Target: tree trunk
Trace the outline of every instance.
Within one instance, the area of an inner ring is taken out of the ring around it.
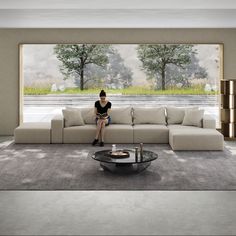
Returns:
[[[84,43],[82,46],[83,50],[82,55],[80,57],[80,90],[84,90],[84,73],[85,63],[83,55],[84,53],[85,47]]]
[[[83,68],[80,73],[80,90],[84,90],[84,73]]]
[[[165,66],[163,66],[161,73],[161,78],[162,86],[162,90],[165,90]]]

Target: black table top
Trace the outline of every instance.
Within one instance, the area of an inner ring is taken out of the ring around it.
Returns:
[[[110,149],[108,150],[104,150],[95,152],[92,156],[93,159],[102,162],[111,163],[118,164],[116,163],[121,163],[126,164],[124,163],[130,164],[141,163],[150,162],[158,158],[158,154],[151,151],[145,150],[143,150],[143,158],[140,157],[140,153],[138,151],[138,157],[137,161],[136,161],[134,149],[122,149],[122,151],[128,151],[129,153],[129,157],[125,158],[114,158],[108,153],[112,151]]]

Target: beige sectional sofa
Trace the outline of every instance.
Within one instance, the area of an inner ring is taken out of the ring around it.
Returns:
[[[173,150],[223,150],[224,138],[222,134],[216,130],[215,120],[205,114],[199,126],[186,125],[182,125],[183,119],[186,112],[186,108],[162,107],[143,108],[137,107],[123,107],[121,108],[112,108],[111,113],[111,124],[106,127],[105,136],[105,143],[164,143],[169,144]],[[92,108],[80,108],[85,125],[65,127],[65,120],[62,114],[60,115],[56,115],[51,121],[51,125],[45,124],[48,133],[48,128],[50,128],[50,137],[45,138],[45,143],[56,143],[91,143],[94,138],[96,130],[95,122],[94,109]],[[27,135],[27,131],[21,132],[22,128],[21,126],[15,129],[15,142],[17,143],[28,142],[37,143],[37,134],[32,138],[32,131],[30,135],[31,137],[23,138],[23,136]],[[39,141],[42,142],[41,138]]]

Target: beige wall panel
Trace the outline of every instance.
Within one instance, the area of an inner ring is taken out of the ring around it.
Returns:
[[[15,127],[17,127],[19,123],[19,79],[18,66],[19,62],[18,57],[19,44],[24,43],[78,43],[82,42],[91,43],[224,43],[224,79],[236,79],[236,29],[0,29],[0,135],[12,135]]]

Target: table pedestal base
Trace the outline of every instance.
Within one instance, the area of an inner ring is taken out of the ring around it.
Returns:
[[[109,171],[113,173],[124,174],[131,174],[138,173],[146,169],[151,163],[152,162],[136,163],[131,164],[123,163],[110,163],[100,162],[100,165],[104,170]]]

